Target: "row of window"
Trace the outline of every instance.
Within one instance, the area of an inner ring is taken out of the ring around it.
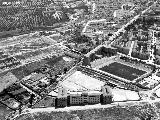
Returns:
[[[77,97],[72,97],[71,100],[72,103],[80,103],[84,101],[83,97],[75,98]],[[96,102],[100,101],[100,97],[96,96],[98,97],[88,97],[88,102]]]

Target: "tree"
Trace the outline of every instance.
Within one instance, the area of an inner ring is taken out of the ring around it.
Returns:
[[[92,40],[91,39],[91,38],[84,35],[80,35],[80,31],[76,30],[77,32],[74,33],[76,34],[72,36],[72,41],[79,44],[83,43],[87,43]]]
[[[82,65],[85,66],[91,66],[90,61],[90,59],[88,57],[84,56],[83,59]]]

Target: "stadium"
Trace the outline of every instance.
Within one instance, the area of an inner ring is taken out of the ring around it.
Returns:
[[[117,80],[116,81],[118,84],[120,81],[122,82],[134,84],[138,84],[138,80],[139,81],[144,78],[150,75],[152,71],[153,67],[146,64],[144,64],[133,59],[129,59],[116,51],[118,50],[112,47],[108,47],[101,45],[103,46],[99,47],[95,50],[90,52],[91,53],[86,54],[86,58],[87,58],[88,58],[88,65],[85,66],[90,66],[90,69],[92,69],[96,71],[100,72],[100,73],[113,78]],[[82,64],[83,66],[83,63]]]
[[[114,62],[112,63],[107,66],[107,65],[99,69],[101,70],[108,73],[112,74],[125,79],[132,81],[141,76],[147,73],[145,72],[147,71],[143,71],[132,67],[116,62]]]

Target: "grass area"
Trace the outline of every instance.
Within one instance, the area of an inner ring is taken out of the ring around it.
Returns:
[[[158,120],[159,116],[158,110],[159,108],[157,104],[158,103],[152,103],[156,105],[155,108],[150,104],[146,102],[142,102],[140,103],[132,103],[119,105],[111,107],[98,108],[88,109],[81,110],[65,111],[57,111],[43,112],[43,111],[30,114],[30,113],[22,115],[15,119],[16,120],[153,120],[153,117],[155,118],[154,120]]]
[[[7,107],[1,104],[0,105],[0,120],[5,120],[5,117],[12,111],[9,109],[7,109]]]
[[[146,73],[146,72],[132,67],[119,63],[116,62],[112,63],[107,66],[105,66],[99,69],[106,72],[117,76],[128,80],[132,81],[142,75]]]

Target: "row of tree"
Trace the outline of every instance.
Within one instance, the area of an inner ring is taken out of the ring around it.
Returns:
[[[27,28],[32,30],[34,27],[41,26],[51,26],[56,23],[59,22],[64,22],[69,20],[69,18],[66,13],[65,13],[62,11],[44,12],[44,10],[39,8],[34,8],[33,10],[28,9],[27,11],[24,11],[23,8],[16,9],[13,7],[7,9],[5,7],[4,9],[6,10],[1,11],[0,20],[0,31],[4,31],[13,30],[17,28],[22,28],[26,29]],[[3,9],[2,7],[1,9]]]

